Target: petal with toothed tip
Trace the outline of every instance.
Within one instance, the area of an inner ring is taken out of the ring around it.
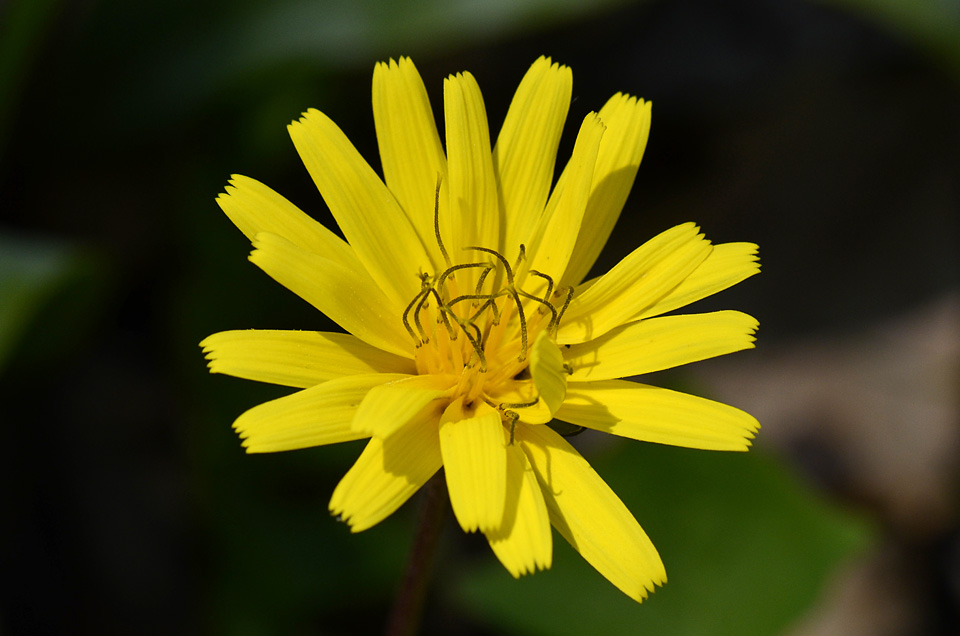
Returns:
[[[412,348],[402,322],[402,307],[391,302],[364,271],[347,268],[335,261],[305,251],[280,236],[262,232],[255,237],[253,250],[249,259],[279,283],[305,300],[349,332],[374,347],[412,359]]]
[[[435,408],[423,412],[386,439],[371,438],[360,457],[336,487],[329,505],[330,512],[348,523],[352,532],[360,532],[377,524],[395,511],[439,470],[442,464],[437,427],[441,409]]]
[[[440,420],[439,436],[446,478],[452,508],[461,527],[467,532],[496,530],[502,525],[506,488],[507,464],[501,415],[493,408],[482,402],[474,409],[465,408],[462,397],[452,402],[444,412]]]
[[[504,520],[501,528],[485,533],[495,554],[507,570],[516,578],[535,571],[550,568],[552,561],[552,536],[549,516],[539,484],[528,459],[519,445],[507,445],[507,490]]]
[[[576,291],[557,334],[559,344],[575,344],[599,337],[611,330],[630,321],[631,317],[658,301],[676,287],[698,267],[711,252],[712,247],[693,223],[686,223],[667,230],[639,247],[621,261],[612,269],[581,291]]]
[[[431,264],[420,238],[393,195],[336,124],[320,111],[310,109],[287,127],[292,139],[308,171],[347,240],[370,276],[393,303],[402,305],[415,295],[419,288],[418,272],[428,270]]]
[[[746,451],[760,425],[754,417],[732,406],[684,393],[624,380],[609,380],[594,382],[569,382],[566,401],[556,414],[558,419],[580,426],[636,440],[710,450]]]
[[[351,429],[351,422],[363,398],[372,387],[407,377],[400,374],[367,374],[343,377],[255,406],[238,417],[233,426],[243,440],[243,444],[248,453],[275,452],[343,442],[367,437]]]
[[[573,285],[581,282],[595,262],[613,229],[630,192],[645,149],[650,127],[651,103],[628,95],[617,93],[600,109],[599,116],[607,128],[599,148],[589,197],[577,241],[560,286]]]
[[[518,428],[517,439],[536,473],[552,524],[577,551],[602,575],[632,599],[642,601],[655,587],[666,583],[666,572],[655,547],[625,505],[576,450],[553,430],[543,426]]]
[[[758,247],[751,243],[727,243],[716,245],[701,265],[668,294],[649,307],[635,315],[632,319],[646,318],[663,314],[692,303],[724,290],[760,272],[759,258],[757,255]]]
[[[628,377],[676,367],[693,362],[752,348],[758,323],[753,317],[738,311],[727,310],[717,312],[659,317],[635,322],[619,327],[596,339],[562,349],[564,359],[574,370],[569,381],[591,381]]]
[[[493,151],[493,162],[503,200],[505,228],[500,251],[512,262],[520,246],[533,232],[545,206],[553,179],[556,156],[562,130],[569,108],[572,90],[572,71],[567,67],[554,63],[547,57],[540,57],[528,70],[514,95]]]
[[[398,373],[413,374],[417,372],[412,360],[389,353],[372,346],[349,334],[308,331],[257,330],[249,329],[220,332],[209,336],[200,343],[209,362],[210,373],[220,373],[257,381],[301,388],[306,388],[337,378],[352,375],[374,373]]]
[[[433,271],[441,270],[444,263],[435,238],[434,224],[435,188],[439,176],[444,183],[447,179],[447,164],[429,99],[422,80],[413,62],[408,57],[402,57],[397,61],[381,62],[376,65],[373,78],[373,111],[380,156],[386,184],[396,197],[433,261]],[[445,195],[441,200],[440,217],[447,216]]]

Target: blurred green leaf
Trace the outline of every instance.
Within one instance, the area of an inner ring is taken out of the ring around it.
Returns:
[[[556,532],[553,569],[514,582],[491,555],[488,563],[465,574],[454,588],[455,599],[477,619],[505,633],[562,635],[567,634],[618,635],[633,633],[685,636],[766,635],[779,633],[814,602],[826,577],[846,558],[869,543],[869,533],[864,523],[825,504],[768,456],[756,451],[745,455],[704,452],[631,442],[591,462],[635,514],[660,551],[671,582],[638,606],[591,569]]]
[[[62,243],[41,241],[0,233],[0,370],[4,366],[19,340],[48,301],[73,279],[83,260],[77,250]]]
[[[0,97],[0,157],[16,111],[21,90],[35,57],[38,53],[50,22],[56,15],[59,4],[58,0],[14,0],[6,5],[0,4]]]
[[[942,63],[949,67],[955,75],[960,76],[960,3],[955,0],[816,0],[821,3],[830,5],[856,13],[877,24],[888,31],[906,38],[914,44],[927,51]]]
[[[297,75],[292,64],[319,72],[372,67],[374,61],[402,55],[426,55],[513,33],[528,32],[625,4],[627,0],[494,0],[486,2],[467,0],[408,0],[386,3],[379,0],[287,0],[239,7],[217,22],[218,27],[182,43],[176,50],[165,50],[162,59],[145,59],[142,63],[156,68],[141,75],[142,84],[132,87],[137,102],[161,113],[185,111],[210,100],[217,92],[250,85],[253,77],[262,84],[278,73]]]
[[[416,500],[368,532],[352,534],[346,524],[335,522],[325,506],[333,485],[360,452],[361,444],[346,444],[275,455],[247,456],[237,451],[233,432],[223,432],[233,450],[231,461],[216,463],[216,474],[206,476],[210,488],[204,501],[212,533],[210,558],[215,562],[217,574],[206,607],[211,623],[222,628],[221,633],[242,635],[312,633],[311,625],[337,623],[356,617],[356,625],[365,625],[369,619],[378,627],[383,618],[371,614],[370,607],[387,607],[397,585],[413,532],[409,518],[420,502]],[[323,633],[364,633],[365,626],[354,631],[337,631]]]

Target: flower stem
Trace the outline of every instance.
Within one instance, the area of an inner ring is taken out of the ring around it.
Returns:
[[[407,563],[405,575],[392,607],[385,632],[386,636],[412,636],[417,633],[421,620],[432,571],[432,566],[447,507],[446,483],[442,473],[437,473],[423,489],[419,524],[415,538]]]

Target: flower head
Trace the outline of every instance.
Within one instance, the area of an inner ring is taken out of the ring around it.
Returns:
[[[227,331],[203,340],[211,371],[303,389],[246,411],[234,423],[248,452],[270,452],[369,438],[365,450],[334,491],[329,510],[359,532],[388,517],[443,466],[453,512],[465,532],[483,531],[499,560],[515,576],[551,566],[552,525],[607,579],[638,602],[667,578],[656,549],[627,508],[581,456],[549,423],[554,419],[632,439],[704,449],[746,450],[759,424],[741,410],[698,397],[620,379],[753,347],[756,320],[736,311],[664,316],[759,272],[755,244],[710,244],[692,222],[669,229],[640,246],[605,275],[583,282],[619,216],[644,151],[650,124],[650,103],[621,93],[582,120],[572,156],[551,191],[556,153],[571,94],[571,71],[541,57],[521,81],[495,144],[491,146],[483,99],[473,75],[459,73],[444,80],[445,149],[440,139],[424,86],[411,60],[377,64],[373,81],[373,109],[383,172],[382,181],[338,127],[320,111],[310,110],[288,127],[293,142],[346,239],[339,238],[268,187],[244,176],[234,176],[217,203],[255,246],[249,260],[339,324],[349,334],[308,331]]]

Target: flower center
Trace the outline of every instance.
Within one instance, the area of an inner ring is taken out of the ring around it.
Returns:
[[[541,331],[553,337],[573,294],[573,287],[556,289],[552,277],[535,270],[524,271],[525,249],[521,243],[518,256],[513,266],[496,250],[478,246],[466,247],[462,251],[476,254],[478,259],[453,264],[440,236],[438,214],[435,210],[436,239],[448,267],[437,274],[420,273],[421,288],[404,310],[403,323],[414,343],[417,369],[420,374],[449,375],[459,378],[454,396],[463,396],[466,406],[479,399],[498,409],[506,420],[514,425],[518,416],[509,409],[535,406],[539,398],[528,369],[530,348]],[[524,290],[521,283],[535,281],[541,296]]]

